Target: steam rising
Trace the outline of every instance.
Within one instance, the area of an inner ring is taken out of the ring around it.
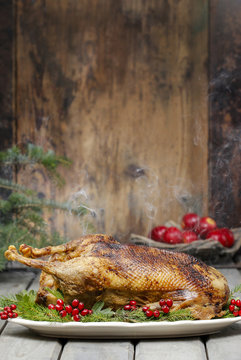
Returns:
[[[144,175],[137,177],[136,182],[137,191],[139,194],[141,201],[141,205],[143,209],[143,212],[147,222],[147,229],[149,233],[156,219],[158,209],[158,205],[160,202],[160,188],[159,179],[156,173],[148,167],[144,165],[144,167],[136,169],[137,173]]]

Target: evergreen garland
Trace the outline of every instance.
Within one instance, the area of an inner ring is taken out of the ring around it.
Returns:
[[[170,311],[169,314],[161,313],[157,319],[153,316],[149,318],[145,315],[141,308],[131,311],[125,311],[123,308],[115,311],[110,308],[105,308],[104,302],[100,301],[92,306],[93,313],[90,315],[80,317],[80,322],[127,322],[132,323],[149,322],[153,321],[158,322],[166,321],[173,322],[185,320],[195,320],[191,314],[190,309],[182,309]],[[73,321],[70,315],[63,317],[55,310],[49,310],[46,306],[38,305],[35,301],[37,292],[33,290],[27,291],[26,290],[14,295],[0,296],[0,311],[6,306],[13,304],[17,305],[17,313],[21,318],[36,321],[61,322],[66,322]],[[234,316],[228,309],[231,297],[224,308],[224,313],[221,318],[233,318]],[[232,291],[232,297],[241,290],[241,283]],[[62,293],[58,291],[53,291],[53,295],[63,299]],[[51,289],[45,288],[49,290]]]
[[[127,322],[132,323],[149,322],[154,321],[156,322],[163,321],[195,320],[188,309],[173,311],[167,314],[161,314],[159,318],[149,317],[151,318],[146,317],[141,308],[133,311],[126,311],[121,309],[114,311],[110,308],[105,308],[104,302],[100,301],[92,306],[93,314],[80,317],[80,322],[84,323],[89,322]],[[38,305],[35,301],[37,292],[33,290],[27,291],[25,290],[15,295],[0,296],[0,310],[7,306],[9,306],[14,303],[17,307],[17,313],[21,318],[36,321],[61,322],[66,322],[73,321],[70,315],[63,317],[55,310],[49,310],[46,306]]]
[[[7,180],[0,176],[0,271],[4,268],[6,261],[3,254],[11,243],[17,247],[23,243],[36,247],[43,247],[50,244],[55,245],[65,242],[69,240],[60,235],[57,231],[51,233],[48,225],[43,217],[44,208],[50,211],[57,209],[79,216],[87,215],[87,209],[83,205],[74,209],[70,203],[60,203],[50,199],[39,198],[38,193],[35,191],[17,183],[11,180]],[[1,175],[6,170],[12,169],[13,173],[21,169],[24,170],[29,166],[34,167],[43,167],[47,173],[50,179],[54,180],[57,186],[63,186],[65,182],[57,170],[59,165],[67,166],[71,166],[71,161],[67,158],[58,156],[51,150],[46,152],[40,147],[29,143],[24,149],[14,146],[10,149],[0,152],[0,159]]]

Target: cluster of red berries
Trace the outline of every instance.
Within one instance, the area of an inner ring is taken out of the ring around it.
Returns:
[[[229,310],[235,317],[240,316],[241,316],[241,301],[240,299],[234,300],[236,299],[231,299],[229,307]]]
[[[79,321],[81,316],[91,315],[93,312],[92,310],[88,309],[85,308],[84,303],[80,302],[76,299],[73,300],[71,305],[65,305],[63,300],[61,299],[57,299],[56,305],[52,304],[48,304],[48,309],[53,310],[55,310],[54,309],[58,311],[60,316],[63,317],[70,315],[74,321],[78,322]]]
[[[132,311],[137,309],[137,304],[135,300],[132,300],[129,302],[130,303],[124,306],[124,310],[128,311]]]
[[[14,318],[18,317],[18,313],[15,311],[13,310],[16,310],[17,306],[14,304],[13,304],[9,306],[6,306],[2,309],[4,310],[0,312],[0,316],[1,320],[6,320],[10,318]]]
[[[160,314],[161,311],[166,314],[169,313],[171,306],[172,308],[173,303],[172,299],[168,299],[166,300],[162,299],[158,302],[161,308],[159,311],[158,309],[152,310],[147,306],[142,307],[142,310],[148,318],[153,316],[156,318],[157,318],[161,315]],[[128,304],[124,306],[124,310],[128,311],[132,311],[137,309],[137,304],[135,300],[131,300]]]

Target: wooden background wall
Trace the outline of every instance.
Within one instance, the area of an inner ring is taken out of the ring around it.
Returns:
[[[61,191],[45,180],[45,174],[38,172],[18,176],[20,181],[40,189],[47,196],[62,200],[80,201],[86,193],[86,203],[96,211],[95,225],[96,231],[110,233],[125,241],[132,232],[146,236],[151,227],[171,219],[179,221],[185,211],[191,210],[215,216],[217,220],[228,225],[236,225],[240,220],[237,215],[233,220],[232,215],[239,205],[237,189],[228,188],[235,196],[231,210],[228,215],[228,197],[223,199],[224,188],[226,184],[214,177],[217,155],[215,142],[220,124],[219,111],[213,111],[215,89],[210,93],[210,76],[215,76],[216,67],[220,60],[214,57],[216,41],[223,23],[230,24],[231,19],[225,20],[225,1],[213,1],[210,6],[208,0],[88,0],[77,1],[64,0],[27,0],[11,2],[14,36],[11,40],[13,65],[11,86],[12,96],[12,122],[8,127],[13,131],[12,142],[18,144],[30,141],[47,148],[53,148],[58,154],[67,156],[74,161],[71,169],[63,171],[67,184]],[[69,217],[56,216],[53,223],[71,237],[77,236],[83,231],[75,221]],[[226,127],[233,128],[235,114],[229,112],[231,118],[225,120]],[[232,0],[229,13],[241,10],[237,1]],[[225,213],[220,213],[219,201],[225,201]],[[221,39],[217,44],[221,52],[222,44]],[[232,30],[240,20],[236,17]],[[228,166],[234,166],[227,158]],[[221,139],[225,141],[225,130]],[[7,9],[2,0],[0,5]],[[233,64],[234,71],[238,64]]]

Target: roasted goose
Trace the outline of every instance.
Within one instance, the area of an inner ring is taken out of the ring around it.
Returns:
[[[193,257],[183,253],[172,252],[149,247],[121,244],[110,236],[102,235],[89,235],[59,246],[51,246],[39,249],[24,245],[20,246],[21,256],[13,245],[4,253],[8,260],[18,261],[28,266],[42,269],[40,280],[40,288],[38,292],[36,302],[46,304],[57,300],[45,288],[61,290],[64,295],[65,303],[70,303],[74,298],[78,298],[88,306],[92,306],[96,301],[103,300],[105,305],[116,309],[128,303],[129,300],[136,300],[139,305],[149,304],[156,307],[160,298],[172,298],[174,303],[173,309],[188,308],[196,319],[208,319],[222,315],[222,309],[229,296],[229,289],[226,278],[218,271]],[[48,260],[34,259],[42,256],[49,256]]]

